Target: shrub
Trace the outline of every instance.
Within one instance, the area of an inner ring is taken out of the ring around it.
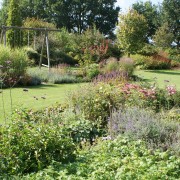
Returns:
[[[172,66],[171,65],[169,60],[165,58],[165,60],[162,56],[158,55],[148,56],[136,55],[132,55],[132,59],[134,60],[135,64],[135,66],[139,68],[140,69],[168,69]]]
[[[179,107],[180,101],[180,92],[176,90],[177,89],[173,86],[167,86],[166,89],[160,89],[154,86],[151,86],[146,83],[146,86],[142,85],[127,83],[123,84],[125,85],[119,85],[120,90],[126,101],[125,102],[126,106],[138,106],[143,108],[147,108],[149,107],[155,111],[158,112],[162,109],[170,110],[171,109],[175,107]]]
[[[169,52],[169,55],[170,59],[171,59],[180,63],[180,54],[179,50],[175,49],[177,50],[173,49]]]
[[[34,75],[28,76],[30,75],[26,74],[19,80],[18,84],[20,85],[27,86],[36,86],[41,84],[41,80],[38,76]]]
[[[116,58],[110,57],[110,58],[106,60],[106,63],[103,69],[103,73],[105,74],[110,72],[113,71],[118,71],[119,69],[119,64]]]
[[[31,80],[36,79],[37,76],[41,82],[48,82],[56,84],[71,83],[77,83],[86,81],[86,79],[84,79],[81,77],[77,77],[71,73],[72,72],[64,68],[52,68],[52,69],[49,73],[47,69],[42,68],[42,69],[35,68],[33,69],[29,69],[28,71],[28,75],[33,79]],[[67,70],[67,75],[66,73]]]
[[[51,73],[53,74],[50,73],[48,78],[50,79],[48,81],[54,84],[58,84],[69,83],[77,83],[82,81],[78,79],[74,76],[70,75],[63,75],[55,74]]]
[[[99,65],[97,64],[90,64],[92,65],[88,66],[86,71],[87,75],[88,78],[91,79],[95,78],[96,76],[100,74]]]
[[[108,84],[106,84],[100,83],[96,85],[92,83],[90,85],[84,86],[75,92],[71,93],[69,96],[69,104],[71,108],[75,111],[77,110],[84,114],[85,118],[95,123],[96,125],[104,128],[107,124],[107,119],[109,116],[112,109],[112,108],[116,108],[122,105],[124,102],[123,96],[120,96],[119,91],[118,89],[114,88]]]
[[[31,77],[37,77],[43,82],[48,82],[49,78],[49,74],[47,69],[41,68],[42,69],[36,68],[30,68],[32,69],[28,69],[27,74]]]
[[[177,152],[177,146],[180,142],[179,138],[180,134],[180,127],[178,123],[174,123],[163,121],[164,117],[159,114],[157,115],[150,111],[145,110],[135,107],[132,108],[128,108],[124,110],[114,110],[111,115],[109,121],[109,128],[112,135],[116,135],[123,134],[130,137],[130,138],[138,140],[138,139],[142,139],[143,140],[147,143],[150,148],[161,148],[166,151],[168,149],[175,150],[176,154],[180,153],[179,149]]]
[[[146,44],[139,52],[138,50],[138,54],[139,54],[143,56],[151,56],[158,53],[158,50],[157,49],[154,45],[150,44]]]
[[[0,175],[7,174],[19,174],[24,173],[35,172],[46,167],[53,161],[58,161],[63,163],[67,163],[75,159],[75,152],[76,150],[71,137],[66,129],[63,125],[58,124],[54,124],[36,123],[30,119],[23,121],[15,121],[10,124],[6,127],[7,126],[0,126],[0,152],[1,156],[0,163]]]
[[[12,78],[16,80],[16,81],[20,79],[20,77],[24,75],[26,71],[28,64],[27,57],[25,51],[21,49],[15,49],[11,50],[9,47],[5,47],[1,45],[0,48],[0,65],[2,66],[1,71],[2,74],[5,78],[4,82],[5,81],[9,86],[9,79]]]
[[[36,52],[33,48],[29,47],[24,47],[25,52],[26,51],[28,58],[29,59],[35,61],[33,62],[37,62],[35,63],[39,65],[40,57],[40,56],[37,51]]]
[[[70,109],[66,109],[61,115],[61,122],[67,127],[69,132],[75,143],[80,143],[80,147],[81,146],[85,143],[90,143],[91,145],[96,137],[96,136],[100,135],[100,133],[97,128],[97,125],[91,121],[85,119],[85,117],[82,113],[78,112],[79,111],[74,112]]]
[[[122,49],[120,49],[116,43],[114,44],[113,45],[111,41],[110,40],[106,54],[103,55],[103,58],[100,59],[107,59],[111,57],[112,57],[119,59],[122,55]]]
[[[119,62],[120,69],[121,71],[125,71],[128,75],[130,78],[133,74],[134,70],[134,63],[132,59],[130,58],[121,58]]]

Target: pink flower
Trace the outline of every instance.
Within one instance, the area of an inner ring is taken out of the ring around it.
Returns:
[[[166,88],[167,91],[169,95],[172,95],[176,93],[178,91],[174,88],[176,87],[172,85],[168,85]]]

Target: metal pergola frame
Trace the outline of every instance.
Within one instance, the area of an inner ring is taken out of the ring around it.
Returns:
[[[6,45],[6,34],[7,30],[11,29],[28,30],[28,47],[29,45],[29,31],[40,31],[45,33],[45,35],[42,46],[40,58],[39,67],[40,69],[42,65],[43,66],[48,67],[48,68],[50,72],[50,56],[49,45],[48,32],[59,32],[61,31],[57,29],[41,28],[36,28],[26,27],[10,26],[6,26],[2,25],[1,27],[0,25],[0,29],[2,29],[1,34],[0,43],[4,44],[5,47]],[[42,61],[44,46],[46,42],[46,49],[47,53],[48,65],[46,65],[42,64]]]

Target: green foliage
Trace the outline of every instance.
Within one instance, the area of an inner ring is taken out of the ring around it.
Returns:
[[[85,68],[87,68],[86,72],[87,74],[87,78],[92,79],[96,77],[96,76],[100,74],[99,65],[97,64],[92,64],[89,66]]]
[[[125,105],[128,106],[137,106],[143,108],[150,108],[155,111],[158,112],[163,109],[165,110],[169,110],[176,107],[176,108],[179,107],[180,103],[180,92],[176,90],[175,86],[171,85],[166,86],[166,88],[164,89],[160,89],[154,85],[152,87],[151,85],[147,83],[143,85],[131,84],[128,83],[120,87],[121,91],[124,95],[125,101]]]
[[[20,9],[20,1],[18,0],[10,0],[10,2],[8,12],[7,26],[21,26],[22,24],[21,14]],[[7,43],[12,47],[18,47],[22,45],[21,38],[20,39],[21,33],[20,35],[20,30],[15,30],[11,29],[7,31]]]
[[[132,59],[131,58],[127,58],[123,57],[125,58],[121,58],[119,62],[120,70],[127,73],[130,78],[133,74],[134,70],[134,63]]]
[[[61,115],[61,121],[67,128],[69,132],[75,143],[81,147],[85,144],[92,144],[94,139],[98,136],[100,135],[100,130],[98,131],[96,123],[94,123],[90,121],[85,119],[84,115],[78,112],[74,112],[73,113],[71,109],[65,109],[63,113]]]
[[[174,36],[172,32],[171,34],[169,27],[167,23],[165,24],[164,24],[160,27],[158,29],[153,37],[153,39],[155,43],[156,46],[163,49],[170,48],[172,43],[174,39]]]
[[[43,28],[52,29],[56,29],[56,26],[52,23],[45,22],[45,21],[41,19],[31,18],[27,17],[23,22],[23,27],[28,28]],[[41,37],[44,41],[45,32],[39,31],[24,31],[23,34],[23,43],[25,46],[29,46],[28,45],[34,46],[35,43],[35,46],[39,46],[36,43],[38,37]],[[29,40],[29,45],[28,43],[28,38]],[[41,45],[42,47],[42,44]]]
[[[180,63],[180,50],[178,49],[169,49],[168,52],[170,60],[171,59],[179,63]]]
[[[160,25],[161,24],[160,19],[160,13],[158,8],[159,7],[155,5],[150,1],[144,1],[146,2],[139,1],[141,2],[137,2],[132,5],[132,9],[136,10],[137,12],[145,17],[147,21],[148,27],[146,39],[147,43],[149,41],[148,38],[152,38],[152,37],[155,33],[157,29]]]
[[[39,63],[40,57],[40,56],[37,51],[36,52],[33,48],[29,47],[26,47],[25,45],[24,49],[27,54],[29,61],[30,59],[33,65],[34,65],[35,62],[36,64]]]
[[[28,175],[23,177],[22,179],[51,179],[51,178],[56,179],[86,179],[88,180],[95,179],[145,179],[149,180],[154,179],[178,179],[180,175],[180,160],[178,156],[174,156],[167,152],[161,152],[157,151],[153,152],[147,149],[142,141],[133,141],[129,139],[121,136],[113,140],[108,140],[103,142],[99,141],[97,145],[82,151],[76,162],[64,166],[58,163],[54,163],[46,169],[35,174]]]
[[[164,0],[162,4],[162,17],[163,23],[168,23],[170,32],[173,33],[174,37],[173,41],[177,44],[177,49],[179,48],[180,44],[179,27],[179,23],[180,15],[179,11],[180,7],[180,3],[179,0]]]
[[[92,64],[90,63],[100,62],[105,54],[106,54],[108,47],[109,42],[105,40],[105,38],[103,34],[101,34],[99,30],[94,26],[92,29],[87,29],[83,34],[79,36],[79,42],[76,42],[81,44],[76,44],[76,48],[77,46],[79,50],[78,56],[80,63],[81,64],[86,66],[87,65]]]
[[[0,23],[1,25],[5,25],[8,17],[7,11],[8,13],[8,9],[9,5],[8,7],[9,3],[9,0],[3,0],[1,3],[0,13],[1,11],[0,16]]]
[[[18,79],[25,74],[28,64],[27,57],[25,51],[22,49],[10,49],[9,47],[5,47],[1,45],[0,48],[0,65],[4,66],[3,67],[2,69],[1,67],[1,71],[3,75],[6,79],[9,78],[16,78]]]
[[[69,32],[73,31],[77,33],[81,33],[87,29],[95,24],[98,29],[99,29],[101,33],[114,37],[113,31],[115,27],[118,20],[118,13],[120,9],[119,7],[115,7],[116,0],[102,1],[91,0],[87,0],[81,1],[82,0],[61,1],[57,1],[51,0],[45,1],[21,0],[19,3],[21,14],[21,19],[24,20],[28,17],[32,18],[37,17],[46,21],[47,22],[51,22],[55,24],[59,28],[65,27]],[[10,0],[3,0],[2,9],[2,14],[0,16],[3,22],[5,22],[7,17],[6,18],[7,11],[6,11],[9,1]],[[105,15],[108,14],[108,16]]]
[[[123,105],[124,101],[123,97],[121,96],[120,95],[118,89],[112,87],[108,84],[103,84],[93,85],[93,83],[91,84],[83,87],[83,92],[82,94],[82,89],[80,89],[69,96],[69,104],[72,109],[77,110],[84,114],[85,118],[95,123],[99,126],[106,126],[107,122],[107,118],[108,118],[112,109]]]
[[[123,15],[123,14],[119,16],[119,20],[118,27],[117,37],[119,45],[124,51],[130,55],[136,52],[143,47],[143,46],[145,42],[147,31],[147,22],[144,16],[137,13],[137,11],[131,10],[128,13]]]
[[[122,56],[123,52],[122,54],[122,49],[119,48],[117,43],[113,44],[110,42],[109,41],[108,48],[106,54],[103,55],[102,59],[107,59],[111,57],[114,57],[118,59]]]
[[[138,54],[140,54],[144,56],[150,56],[158,53],[158,51],[155,47],[154,45],[150,44],[145,44],[143,48],[139,51],[138,50]]]
[[[112,71],[118,71],[120,69],[119,64],[119,63],[116,58],[110,57],[111,58],[107,59],[107,61],[102,70],[104,74],[105,73],[108,73]]]
[[[46,167],[53,161],[58,161],[63,163],[67,163],[75,159],[75,146],[67,130],[62,125],[49,123],[48,124],[42,123],[36,123],[31,119],[26,119],[26,113],[22,114],[23,119],[14,121],[7,126],[1,126],[0,131],[0,152],[1,156],[0,165],[0,174],[2,175],[35,172]]]
[[[171,65],[169,62],[165,61],[162,60],[157,58],[158,59],[151,57],[153,56],[146,56],[138,54],[134,55],[132,55],[132,58],[134,61],[135,66],[139,69],[170,69]]]
[[[34,69],[30,69],[28,70],[28,74],[31,78],[35,78],[36,80],[37,76],[39,80],[43,82],[47,82],[55,84],[73,83],[87,82],[87,79],[82,77],[77,77],[76,74],[72,74],[72,72],[69,67],[69,72],[62,72],[57,66],[56,68],[52,68],[50,72],[47,71],[47,70],[35,68]]]

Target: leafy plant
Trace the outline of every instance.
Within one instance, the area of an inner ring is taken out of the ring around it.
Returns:
[[[24,173],[35,172],[46,167],[53,161],[58,161],[63,163],[67,163],[74,160],[76,156],[76,149],[71,137],[69,135],[67,129],[60,124],[54,124],[36,123],[31,119],[25,119],[23,120],[15,121],[7,126],[0,126],[0,152],[1,156],[0,165],[0,175],[7,174],[18,174]]]
[[[5,47],[1,45],[0,48],[0,59],[1,71],[2,74],[5,78],[5,83],[7,80],[7,85],[8,83],[8,79],[11,78],[18,80],[19,80],[21,76],[23,76],[26,72],[26,71],[28,64],[27,57],[25,51],[21,49],[13,49],[13,50],[8,47]]]
[[[100,83],[96,85],[92,83],[90,85],[84,86],[83,87],[83,95],[82,92],[82,88],[77,91],[69,95],[69,103],[70,107],[74,110],[77,110],[84,114],[85,118],[95,123],[97,126],[104,127],[107,125],[107,119],[112,109],[120,106],[123,105],[124,100],[122,96],[120,96],[118,89],[112,87],[108,84],[106,84]]]
[[[84,150],[80,152],[80,155],[75,162],[65,165],[55,162],[50,166],[46,169],[35,174],[23,176],[23,179],[52,179],[85,179],[89,180],[94,179],[151,179],[164,179],[168,178],[173,179],[178,179],[180,174],[180,169],[179,171],[180,163],[180,159],[176,156],[171,155],[171,153],[158,151],[152,152],[146,148],[143,142],[139,140],[137,141],[133,141],[127,138],[120,136],[113,140],[102,141],[98,141],[96,146],[91,147]]]

